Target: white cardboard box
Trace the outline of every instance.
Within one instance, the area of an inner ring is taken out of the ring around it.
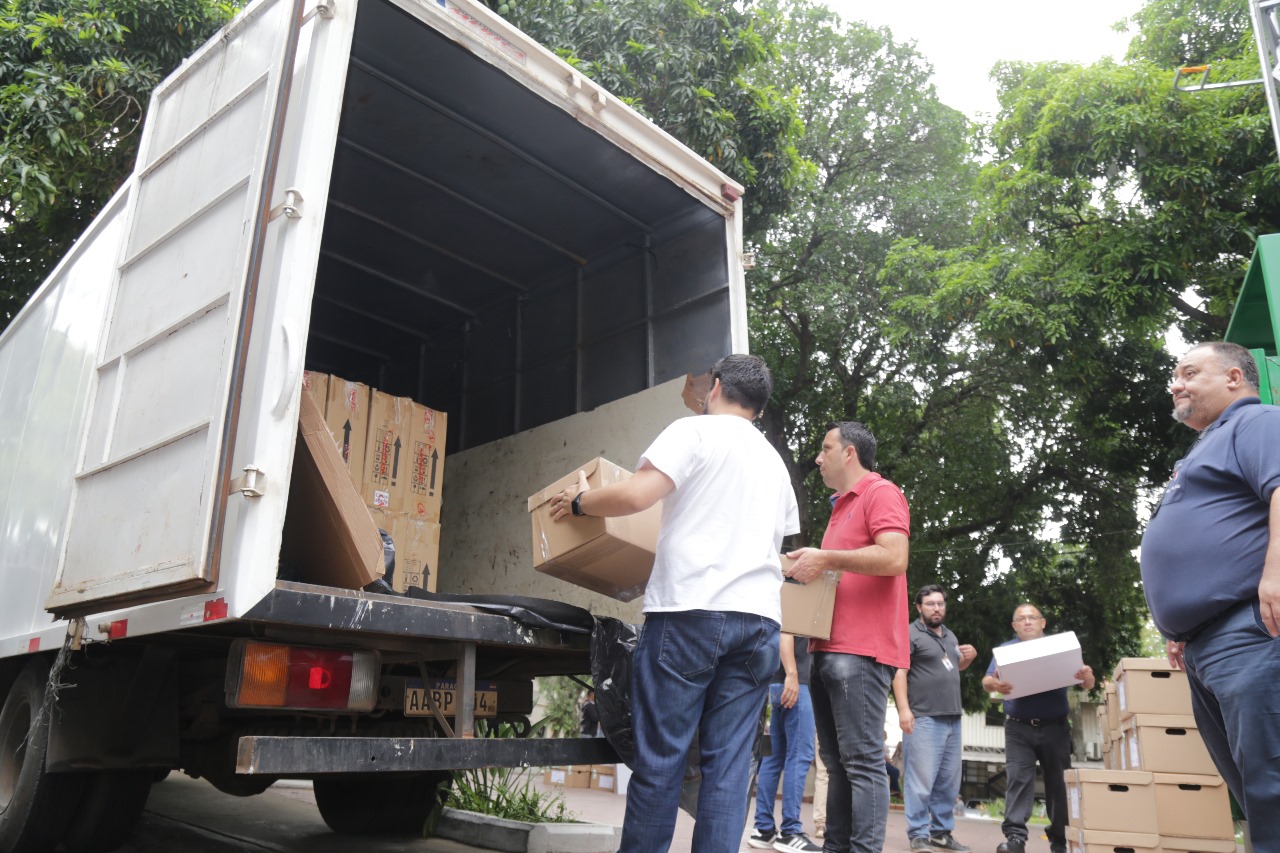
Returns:
[[[1013,699],[1058,688],[1079,685],[1075,675],[1083,666],[1081,648],[1074,632],[1065,632],[992,649],[999,680],[1013,685],[1013,691],[1004,695],[1003,699]]]

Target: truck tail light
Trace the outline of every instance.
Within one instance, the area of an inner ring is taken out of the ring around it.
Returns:
[[[305,647],[240,640],[234,643],[230,655],[226,689],[228,706],[240,708],[272,708],[306,710],[365,711],[372,709],[376,701],[380,669],[380,658],[377,652]]]

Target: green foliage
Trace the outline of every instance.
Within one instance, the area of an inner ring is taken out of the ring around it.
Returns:
[[[535,786],[530,768],[478,768],[457,773],[448,805],[455,808],[517,821],[544,823],[559,823],[576,822],[575,815],[567,811],[565,803],[559,795],[545,793]]]
[[[0,315],[6,323],[129,173],[136,153],[138,132],[152,88],[173,68],[231,16],[237,4],[220,0],[4,0],[0,5],[0,216]]]
[[[580,707],[586,691],[573,679],[561,676],[537,677],[536,682],[538,694],[546,708],[546,714],[541,723],[547,729],[551,736],[566,737],[578,736],[580,729]]]
[[[767,63],[779,61],[774,35],[780,23],[753,3],[737,3],[726,0],[523,0],[518,6],[508,3],[510,18],[516,25],[748,188],[746,229],[751,232],[757,222],[787,206],[794,182],[807,169],[795,146],[801,131],[790,90],[775,86],[768,76],[755,73]]]
[[[561,796],[547,794],[535,787],[532,771],[528,768],[489,767],[455,772],[453,785],[447,805],[455,808],[523,822],[576,822],[576,817],[567,810]],[[484,720],[476,720],[475,732],[477,737],[517,737],[517,731],[509,724],[503,723],[496,725]],[[527,736],[540,736],[543,724],[539,723]]]

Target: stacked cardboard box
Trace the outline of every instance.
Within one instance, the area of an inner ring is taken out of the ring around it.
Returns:
[[[616,765],[609,764],[607,765],[591,765],[591,788],[601,790],[606,790],[612,792],[616,790]]]
[[[1226,787],[1209,758],[1191,714],[1190,694],[1185,675],[1160,659],[1127,658],[1118,663],[1113,682],[1105,686],[1105,703],[1099,710],[1099,720],[1106,734],[1106,770],[1067,770],[1070,830],[1067,836],[1072,853],[1092,853],[1127,848],[1139,853],[1169,851],[1229,853],[1235,849],[1234,833]]]
[[[547,785],[554,785],[569,788],[592,788],[592,766],[587,766],[560,766],[549,768],[544,772],[543,782]]]
[[[432,590],[436,589],[440,532],[439,527],[447,416],[406,397],[394,397],[360,383],[309,371],[304,378],[304,388],[320,405],[333,441],[377,526],[391,536],[396,548],[396,568],[392,584],[398,592],[416,586]]]

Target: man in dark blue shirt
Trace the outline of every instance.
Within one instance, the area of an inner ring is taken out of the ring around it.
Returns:
[[[1028,839],[1027,822],[1033,809],[1037,759],[1043,771],[1047,814],[1051,823],[1046,831],[1052,853],[1066,853],[1066,829],[1068,818],[1067,794],[1063,773],[1071,768],[1071,741],[1068,721],[1069,705],[1066,686],[1013,699],[1004,699],[1005,725],[1006,784],[1005,816],[1001,828],[1007,840],[998,846],[997,853],[1024,853]],[[1046,621],[1036,606],[1024,602],[1015,609],[1012,624],[1017,636],[1001,646],[1044,637]],[[985,690],[1008,695],[1014,685],[1001,680],[993,659],[982,682]],[[1085,665],[1074,675],[1084,689],[1092,690],[1096,682],[1091,668]]]
[[[1280,460],[1280,408],[1259,402],[1259,368],[1248,350],[1236,344],[1209,343],[1196,346],[1178,362],[1171,387],[1174,419],[1201,433],[1195,445],[1177,465],[1145,532],[1140,552],[1144,589],[1155,624],[1167,640],[1170,664],[1187,672],[1198,729],[1218,769],[1245,813],[1256,849],[1280,849],[1280,716],[1280,645]]]

